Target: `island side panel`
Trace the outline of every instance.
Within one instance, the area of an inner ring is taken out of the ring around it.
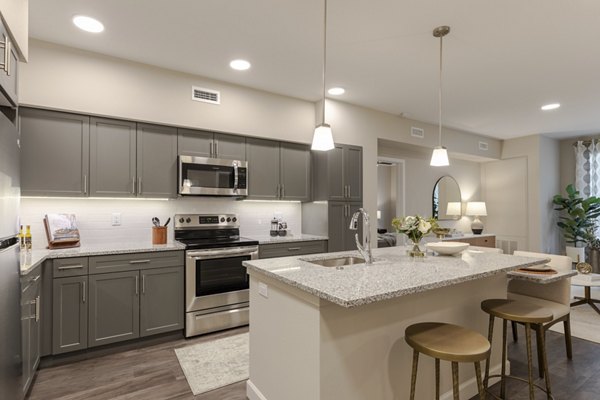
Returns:
[[[310,399],[329,400],[362,400],[367,399],[390,400],[400,400],[409,398],[412,350],[404,341],[404,329],[414,323],[428,321],[453,323],[474,329],[487,337],[489,316],[480,309],[480,301],[490,298],[506,298],[507,275],[503,273],[490,277],[354,308],[345,308],[323,301],[320,310],[320,395]],[[434,399],[434,362],[432,358],[421,355],[419,364],[416,399]],[[460,364],[461,398],[469,398],[477,393],[475,381],[473,364]],[[501,322],[496,320],[491,367],[494,373],[500,370],[501,350]],[[451,379],[450,364],[443,361],[441,369],[441,393],[447,393],[443,398],[451,399]]]
[[[318,400],[320,383],[319,364],[320,347],[319,328],[319,309],[320,299],[254,271],[249,271],[250,277],[250,377],[247,384],[247,395],[250,400]],[[266,285],[267,297],[258,292],[260,283]]]

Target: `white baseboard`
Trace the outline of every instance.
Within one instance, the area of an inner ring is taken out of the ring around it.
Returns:
[[[475,377],[459,385],[459,390],[462,398],[470,398],[478,394],[478,390]],[[268,400],[253,383],[248,378],[247,383],[247,387],[246,394],[249,400]],[[499,364],[490,368],[490,375],[500,374],[501,370],[501,364]],[[440,400],[452,400],[453,396],[452,390],[444,393],[440,396]],[[499,378],[490,379],[489,386],[493,385],[499,381]],[[506,367],[506,374],[510,374],[510,362],[507,360]],[[485,362],[482,362],[482,375],[484,372]],[[464,363],[460,365],[468,366],[473,364]]]

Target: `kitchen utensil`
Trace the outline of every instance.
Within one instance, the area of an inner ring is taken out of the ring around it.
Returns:
[[[171,218],[169,217],[164,225],[164,227],[168,227],[167,226],[170,222]]]
[[[160,227],[160,222],[158,218],[157,217],[153,217],[152,220],[153,225],[156,227]]]
[[[271,221],[270,234],[270,236],[274,236],[272,237],[278,236],[279,226],[279,222],[277,218],[273,218]]]

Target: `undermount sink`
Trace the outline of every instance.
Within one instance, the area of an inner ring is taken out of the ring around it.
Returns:
[[[350,256],[345,257],[339,257],[326,259],[316,260],[304,260],[304,261],[325,267],[338,267],[336,268],[357,264],[365,264],[365,259],[360,257]]]

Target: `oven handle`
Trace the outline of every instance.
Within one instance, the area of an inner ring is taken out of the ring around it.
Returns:
[[[199,259],[213,258],[221,256],[253,255],[258,253],[258,247],[250,247],[252,248],[236,249],[209,250],[197,251],[188,251],[186,254],[186,258]]]

